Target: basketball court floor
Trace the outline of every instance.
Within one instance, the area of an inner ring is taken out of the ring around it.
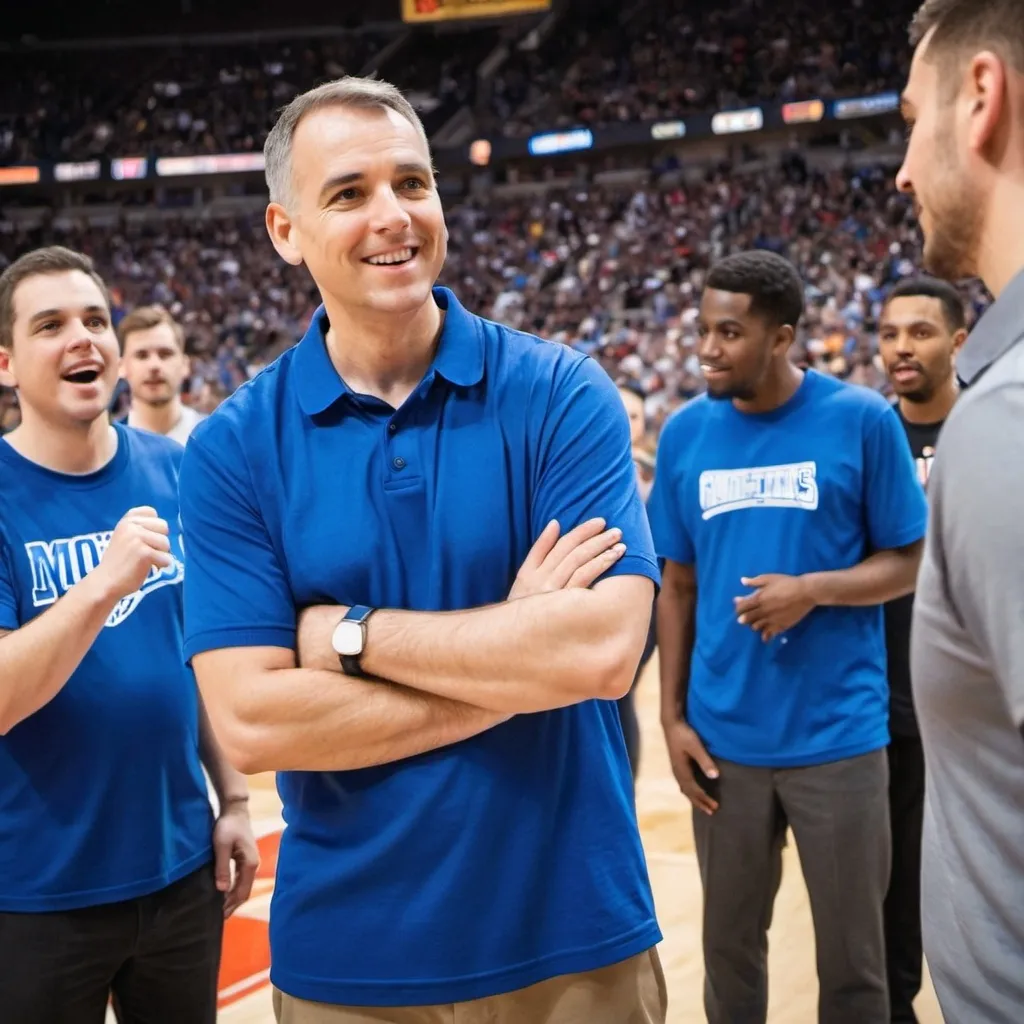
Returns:
[[[688,808],[672,776],[662,740],[658,716],[657,667],[655,656],[638,688],[637,698],[643,738],[642,767],[637,789],[638,811],[664,940],[660,949],[669,989],[669,1024],[701,1024],[705,1021],[701,996],[703,973],[700,949],[701,897]],[[269,985],[269,952],[267,929],[278,839],[282,825],[273,776],[252,778],[252,813],[264,861],[250,901],[227,922],[221,976],[219,1021],[225,1024],[273,1024]],[[793,842],[785,850],[784,875],[770,934],[770,1024],[815,1024],[817,987],[814,965],[814,942],[808,903]],[[942,1016],[927,978],[916,1011],[922,1024],[942,1024]]]

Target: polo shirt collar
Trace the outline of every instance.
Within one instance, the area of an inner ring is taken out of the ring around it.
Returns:
[[[1024,268],[1009,283],[998,298],[978,321],[957,357],[957,374],[964,387],[970,387],[986,369],[1014,345],[1024,334]]]
[[[306,332],[297,347],[294,360],[298,398],[303,411],[310,416],[323,412],[349,391],[331,362],[327,349],[325,337],[329,326],[325,309],[322,304],[314,313]]]
[[[449,288],[435,287],[433,293],[436,302],[445,313],[444,323],[432,369],[450,383],[462,387],[471,387],[483,380],[484,364],[484,340],[480,320],[465,309]]]
[[[437,352],[427,378],[437,374],[454,386],[473,387],[482,380],[484,368],[484,340],[479,319],[467,311],[448,288],[438,286],[433,289],[434,301],[446,313]],[[308,329],[298,345],[294,364],[298,397],[303,411],[310,416],[323,412],[344,396],[353,394],[335,369],[327,351],[326,336],[329,326],[325,309],[322,304],[312,316]]]

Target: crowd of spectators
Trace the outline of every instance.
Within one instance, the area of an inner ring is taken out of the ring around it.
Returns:
[[[0,162],[30,162],[36,160],[82,161],[97,157],[166,156],[258,151],[279,109],[298,93],[330,78],[359,73],[367,57],[384,44],[383,36],[347,35],[211,45],[125,46],[116,49],[42,52],[18,50],[7,56],[7,72],[0,94]]]
[[[851,0],[845,4],[823,5],[812,0],[724,0],[718,3],[695,3],[690,0],[652,0],[622,23],[618,19],[625,6],[616,0],[593,0],[577,19],[554,33],[539,48],[517,51],[497,74],[483,124],[492,131],[518,137],[545,128],[585,124],[598,129],[619,122],[660,119],[745,106],[767,100],[792,101],[874,93],[903,87],[910,62],[906,28],[918,0]]]
[[[695,183],[612,189],[558,185],[542,197],[461,202],[448,208],[449,256],[442,278],[472,310],[594,355],[613,377],[629,379],[645,393],[652,439],[668,413],[702,388],[695,352],[697,303],[706,267],[726,253],[750,247],[772,248],[798,265],[806,287],[807,309],[793,354],[799,362],[872,387],[884,387],[876,357],[875,321],[884,291],[895,280],[917,270],[918,234],[909,202],[894,191],[891,168],[812,173],[800,159],[792,159],[777,167],[741,175],[724,168]],[[260,216],[163,220],[157,223],[125,223],[115,229],[82,228],[59,234],[52,227],[0,237],[0,267],[28,247],[57,241],[89,252],[113,287],[116,317],[141,303],[162,302],[184,323],[193,370],[187,398],[207,411],[301,336],[319,299],[305,271],[285,264],[272,249]],[[988,297],[976,288],[964,294],[974,313],[982,309]],[[0,408],[0,423],[14,423],[10,396]]]
[[[438,35],[410,33],[392,54],[384,49],[404,33],[400,24],[364,32],[337,30],[334,34],[224,42],[171,41],[165,46],[128,44],[106,49],[43,50],[21,46],[4,54],[5,75],[0,86],[0,164],[50,160],[74,161],[102,157],[259,151],[277,110],[299,91],[344,73],[360,73],[378,58],[380,74],[407,90],[434,131],[464,105],[475,110],[477,134],[523,135],[541,129],[583,123],[597,127],[621,121],[662,118],[731,107],[774,98],[785,100],[869,93],[901,86],[907,70],[906,22],[918,0],[854,0],[842,5],[821,5],[809,0],[723,0],[699,4],[686,0],[646,0],[630,7],[617,0],[573,0],[543,44],[532,48],[514,47],[487,87],[481,89],[476,70],[514,29],[500,25]]]

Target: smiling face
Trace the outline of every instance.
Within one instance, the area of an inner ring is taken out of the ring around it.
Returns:
[[[791,337],[781,338],[778,330],[771,327],[764,318],[750,312],[752,298],[749,294],[706,288],[702,295],[698,320],[698,355],[709,398],[754,401],[768,377],[780,344],[787,344]]]
[[[427,304],[447,254],[447,233],[426,142],[411,122],[394,110],[366,109],[332,104],[312,110],[297,124],[291,144],[291,195],[288,204],[270,203],[267,213],[267,227],[277,252],[291,264],[305,263],[323,295],[354,316],[380,314],[404,315],[414,313]]]
[[[0,348],[0,384],[18,389],[24,419],[34,415],[54,425],[89,425],[108,410],[118,376],[119,350],[106,299],[95,281],[85,272],[74,270],[31,275],[20,282],[13,293],[12,346],[8,349]]]

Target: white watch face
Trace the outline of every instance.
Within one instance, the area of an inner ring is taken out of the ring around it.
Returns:
[[[336,627],[332,637],[332,646],[337,655],[356,656],[362,653],[363,645],[363,633],[361,623],[350,620],[343,620]]]

